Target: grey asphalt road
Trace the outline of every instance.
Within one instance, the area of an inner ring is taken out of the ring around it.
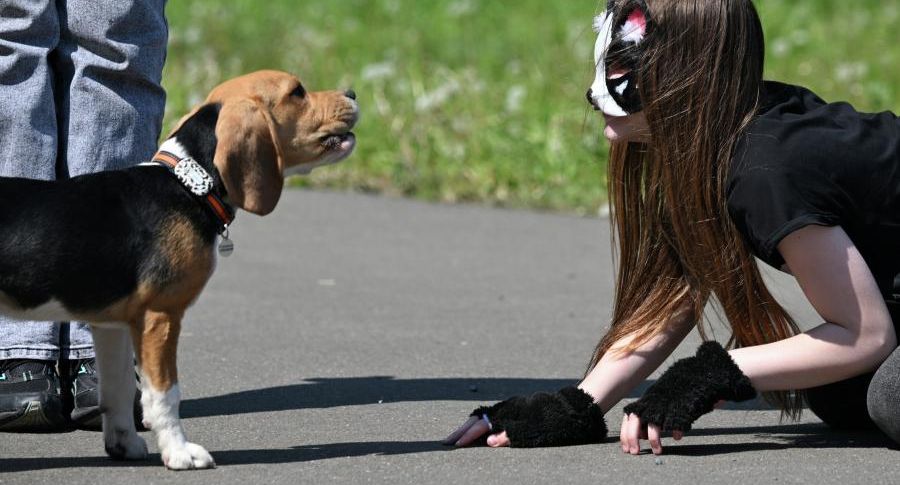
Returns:
[[[179,354],[184,401],[181,408],[188,437],[209,449],[219,465],[216,470],[176,473],[164,470],[152,438],[149,462],[118,463],[105,458],[100,434],[80,431],[61,434],[0,434],[0,483],[482,483],[897,483],[900,479],[900,453],[875,434],[831,433],[810,413],[797,423],[779,421],[779,413],[759,403],[717,411],[700,419],[693,432],[658,461],[653,455],[623,456],[616,442],[621,406],[607,414],[612,436],[606,444],[552,449],[451,449],[438,444],[476,406],[517,394],[556,389],[577,381],[610,316],[613,278],[608,225],[604,220],[466,206],[448,206],[347,194],[287,191],[275,213],[262,219],[241,213],[231,233],[237,248],[232,258],[222,259],[210,284],[187,318]],[[818,323],[789,278],[772,281],[788,306],[806,323]],[[694,334],[676,351],[676,357],[692,353],[699,340]],[[728,334],[719,326],[720,340]]]

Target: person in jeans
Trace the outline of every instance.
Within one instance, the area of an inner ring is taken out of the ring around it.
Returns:
[[[154,153],[161,128],[166,94],[160,85],[169,29],[165,17],[165,0],[4,0],[0,5],[0,176],[50,180],[63,179],[93,172],[120,169],[149,159]],[[21,322],[0,314],[0,431],[43,431],[57,429],[72,421],[78,427],[100,428],[100,415],[92,341],[89,328],[84,322]]]

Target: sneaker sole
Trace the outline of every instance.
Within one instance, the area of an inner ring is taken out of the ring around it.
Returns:
[[[51,418],[49,414],[45,410],[40,401],[29,401],[24,411],[20,414],[0,424],[0,431],[25,432],[41,432],[58,430],[62,428],[62,424],[61,420]]]
[[[76,427],[79,429],[91,431],[98,431],[102,430],[102,414],[99,407],[95,407],[83,412],[79,413],[77,409],[72,413],[71,418]]]

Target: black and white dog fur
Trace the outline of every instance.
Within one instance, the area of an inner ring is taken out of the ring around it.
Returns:
[[[175,359],[177,341],[184,312],[197,297],[215,268],[215,245],[237,208],[264,215],[274,209],[280,195],[285,173],[339,161],[352,153],[356,137],[349,131],[358,119],[358,108],[353,91],[307,92],[295,76],[277,71],[261,71],[225,82],[212,91],[205,103],[183,118],[173,135],[162,146],[157,157],[176,164],[192,159],[212,178],[208,196],[199,196],[186,188],[165,164],[145,165],[52,182],[0,177],[0,312],[22,320],[85,321],[91,323],[99,372],[104,441],[108,455],[120,459],[145,459],[148,446],[136,432],[133,415],[135,384],[132,355],[137,355],[142,377],[142,405],[145,424],[156,433],[163,462],[169,469],[214,468],[213,458],[203,447],[187,441],[178,416],[180,396]]]

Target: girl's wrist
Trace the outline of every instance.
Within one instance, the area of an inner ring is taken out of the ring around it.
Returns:
[[[595,404],[599,406],[601,402],[602,398],[599,386],[591,383],[589,379],[585,379],[577,385],[577,388],[581,390],[592,397]],[[603,410],[606,412],[606,409]]]

